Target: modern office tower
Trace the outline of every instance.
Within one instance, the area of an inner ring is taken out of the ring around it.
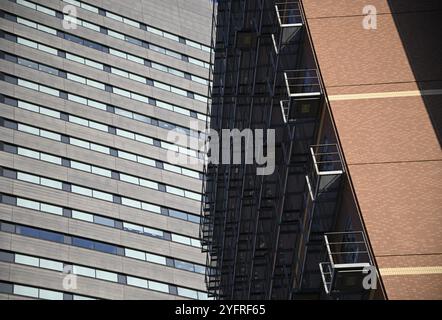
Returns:
[[[259,1],[218,1],[211,123],[213,129],[274,129],[276,137],[276,168],[272,175],[256,175],[257,165],[209,165],[204,188],[207,196],[201,229],[204,249],[210,254],[209,265],[214,269],[206,275],[210,295],[222,299],[442,299],[442,209],[441,96],[442,70],[440,66],[442,30],[441,1],[382,0],[366,1],[341,0]]]
[[[206,0],[105,0],[101,1],[83,0],[17,0],[0,2],[1,16],[1,104],[0,251],[0,299],[33,298],[52,299],[207,299],[205,281],[206,255],[200,251],[199,231],[202,178],[202,165],[189,161],[176,163],[176,154],[185,159],[203,157],[199,152],[181,141],[198,140],[197,130],[190,129],[193,122],[205,126],[209,77],[212,3]],[[180,142],[168,141],[169,130],[175,130]]]

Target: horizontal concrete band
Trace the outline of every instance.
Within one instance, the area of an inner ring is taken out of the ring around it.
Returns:
[[[442,274],[442,266],[428,266],[426,267],[400,267],[384,268],[380,268],[380,272],[382,276],[408,275],[414,275],[435,274]]]
[[[353,94],[349,94],[329,95],[328,97],[329,101],[350,100],[372,99],[385,98],[405,97],[416,96],[440,95],[442,95],[442,89],[431,89],[427,90],[413,90],[403,91],[381,92],[365,93]]]

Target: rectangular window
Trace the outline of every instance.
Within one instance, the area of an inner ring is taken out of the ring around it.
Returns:
[[[129,98],[130,98],[130,92],[126,90],[121,89],[114,87],[113,89],[113,93]]]
[[[109,193],[99,191],[95,190],[93,190],[93,197],[99,199],[106,201],[113,202],[113,195]]]
[[[135,136],[135,140],[139,141],[140,142],[148,144],[153,145],[153,139],[148,137],[146,137],[142,135],[136,134]]]
[[[71,94],[68,94],[68,100],[82,104],[87,105],[87,99],[86,99],[82,97]]]
[[[198,299],[197,292],[194,290],[187,289],[179,287],[178,288],[178,295],[185,297],[194,299]]]
[[[80,125],[83,126],[87,127],[89,125],[89,121],[83,118],[81,118],[71,115],[69,115],[69,122],[75,123]]]
[[[143,157],[138,157],[138,162],[152,167],[155,167],[155,162],[154,160]]]
[[[142,279],[130,276],[127,276],[127,284],[130,285],[143,288],[148,288],[148,284],[147,280]]]
[[[83,64],[85,64],[85,59],[81,57],[74,55],[70,53],[66,52],[66,59],[70,60]]]
[[[76,246],[89,249],[93,249],[94,247],[94,245],[92,241],[84,239],[73,237],[72,240],[73,245]]]
[[[134,133],[124,130],[118,129],[117,130],[116,128],[116,133],[119,137],[120,136],[133,140],[135,139],[135,137]]]
[[[88,100],[87,104],[92,107],[102,110],[107,110],[106,104],[102,103],[92,100]]]
[[[195,239],[191,239],[191,245],[195,247],[201,248],[201,244],[200,240]]]
[[[53,300],[63,300],[63,293],[61,292],[51,290],[43,289],[39,289],[39,297],[40,299]]]
[[[17,206],[23,207],[35,210],[40,210],[40,203],[35,201],[28,200],[21,198],[17,198]]]
[[[39,265],[39,259],[37,258],[25,255],[17,254],[16,252],[15,257],[15,263],[38,267]]]
[[[153,182],[149,180],[144,179],[140,179],[140,184],[141,186],[153,189],[158,190],[158,183]]]
[[[154,212],[157,213],[161,213],[161,210],[159,206],[158,206],[143,202],[142,205],[142,209],[148,211]]]
[[[101,90],[105,90],[105,85],[103,83],[96,81],[88,79],[86,81],[87,85]]]
[[[115,108],[115,113],[122,116],[130,118],[132,118],[132,112],[124,110],[125,109]]]
[[[92,166],[92,173],[108,177],[111,177],[111,171],[106,169],[103,169],[98,167]]]
[[[180,196],[184,196],[184,191],[178,188],[172,187],[170,186],[166,186],[166,192],[172,194]]]
[[[54,242],[63,243],[64,241],[64,236],[61,234],[54,232],[53,232],[41,230],[39,232],[39,238],[45,240]]]
[[[61,191],[62,187],[62,182],[61,182],[51,179],[43,178],[42,176],[40,184],[42,185],[53,188],[60,189]]]
[[[85,276],[88,277],[95,278],[95,269],[74,265],[73,268],[73,273],[79,275]]]
[[[84,84],[86,84],[86,79],[83,77],[79,76],[69,73],[67,73],[67,79],[77,82]]]
[[[89,196],[92,197],[92,190],[88,188],[80,187],[81,186],[72,185],[71,187],[71,191],[74,193],[80,194],[85,196]]]
[[[125,205],[136,208],[140,209],[141,207],[141,202],[136,200],[129,199],[124,197],[122,197],[122,204]]]
[[[153,229],[148,227],[144,227],[143,230],[144,233],[153,236],[163,238],[164,236],[164,232],[159,230]]]
[[[39,184],[40,182],[40,178],[37,176],[32,175],[20,172],[17,172],[17,179],[20,180],[32,183]]]
[[[154,281],[149,280],[148,283],[149,289],[158,291],[162,292],[169,293],[169,286],[166,284],[161,283]]]
[[[103,64],[87,59],[84,60],[86,65],[93,67],[97,69],[101,70],[105,69],[103,68]]]
[[[93,222],[93,215],[91,214],[85,213],[80,211],[72,210],[72,218],[81,220],[91,222]]]
[[[187,245],[190,245],[191,243],[190,238],[175,234],[172,234],[171,239],[172,237],[172,241]]]
[[[127,57],[125,53],[118,50],[117,50],[110,48],[109,51],[109,53],[115,56],[120,57],[126,59],[126,57]]]
[[[40,108],[36,105],[22,101],[18,101],[18,107],[24,109],[35,112],[40,112]]]
[[[60,112],[45,108],[41,107],[43,108],[40,108],[40,113],[48,116],[56,118],[60,118]]]
[[[194,268],[193,264],[186,262],[178,260],[175,260],[175,267],[179,269],[190,271],[194,272]]]
[[[129,73],[129,78],[133,80],[138,82],[143,83],[145,84],[146,82],[146,78],[136,75],[131,73],[130,75]],[[133,98],[135,99],[134,96]]]
[[[128,54],[127,57],[127,59],[136,63],[140,64],[144,64],[144,60],[141,58]]]
[[[81,163],[76,161],[70,160],[71,168],[80,170],[82,171],[91,172],[91,166],[86,164]]]
[[[146,260],[146,254],[143,252],[135,250],[125,248],[125,256],[140,260]]]
[[[149,104],[149,99],[146,97],[138,94],[132,93],[131,95],[132,99],[145,103]]]
[[[124,71],[120,69],[115,68],[111,68],[111,73],[127,78],[129,77],[129,76],[128,72]]]
[[[113,282],[118,282],[118,275],[115,273],[100,270],[96,270],[96,278],[99,279],[105,280]]]
[[[200,194],[193,192],[189,191],[185,191],[185,197],[193,200],[200,201],[201,201],[201,194]]]
[[[166,258],[164,257],[153,254],[146,253],[146,261],[147,261],[159,264],[166,265]]]
[[[59,91],[55,89],[50,88],[45,86],[40,85],[39,88],[40,88],[40,92],[46,93],[50,95],[52,95],[58,97],[59,97]]]
[[[90,146],[89,142],[84,141],[79,139],[74,138],[70,138],[70,144],[76,146],[77,146],[88,149],[90,148]]]
[[[53,214],[59,215],[62,216],[63,212],[63,208],[56,206],[48,204],[41,203],[40,207],[41,206],[40,210],[46,212]]]
[[[140,28],[140,24],[137,22],[127,18],[123,18],[123,22],[126,24],[130,25],[137,28]]]
[[[37,128],[30,126],[18,123],[18,130],[24,132],[29,133],[34,135],[38,135],[40,134],[40,130]]]
[[[109,154],[110,152],[109,148],[104,146],[92,143],[90,145],[90,149],[101,153]]]
[[[110,12],[106,12],[106,16],[117,21],[123,22],[123,18],[121,16],[114,14]]]
[[[189,216],[187,214],[179,211],[170,209],[169,212],[169,216],[184,220],[187,220],[187,216]]]
[[[155,167],[155,161],[144,157],[138,156],[138,162],[146,165]]]
[[[30,41],[26,39],[18,37],[17,38],[17,43],[23,45],[37,49],[38,48],[38,44],[32,41]]]
[[[118,157],[133,161],[137,161],[137,159],[136,155],[122,151],[118,151]]]
[[[124,229],[132,232],[143,233],[143,227],[138,225],[136,225],[129,223],[123,222],[123,227]]]
[[[44,268],[59,271],[63,271],[63,263],[51,260],[40,258],[40,268]]]
[[[114,227],[115,225],[115,221],[112,219],[104,217],[98,216],[94,216],[94,222],[97,224],[103,225],[111,227]]]
[[[27,296],[30,297],[38,298],[38,289],[36,288],[25,286],[14,284],[13,293],[17,295]]]
[[[43,137],[53,140],[60,141],[61,139],[61,135],[59,134],[48,131],[41,129],[40,132],[40,136]]]
[[[139,179],[136,177],[135,177],[121,173],[120,174],[120,180],[123,181],[134,184],[139,184]]]
[[[36,159],[39,159],[40,157],[40,153],[38,152],[27,149],[26,149],[19,147],[17,149],[17,153],[20,155]]]

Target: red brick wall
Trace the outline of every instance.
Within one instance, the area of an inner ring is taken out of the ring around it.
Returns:
[[[442,95],[367,99],[357,99],[341,101],[330,99],[330,106],[363,219],[377,263],[379,267],[442,266],[442,154],[437,134],[440,129]],[[423,1],[303,0],[303,5],[326,91],[329,96],[340,94],[385,92],[429,89],[442,89],[441,46],[442,30],[440,12],[428,12],[441,5],[441,1]],[[389,299],[442,299],[442,274],[427,274],[423,275],[384,275],[383,281]],[[374,5],[378,13],[376,30],[365,30],[362,26],[362,7],[367,4]]]

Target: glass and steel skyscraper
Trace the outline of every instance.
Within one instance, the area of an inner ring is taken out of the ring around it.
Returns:
[[[190,123],[205,125],[208,101],[212,2],[205,0],[82,1],[17,0],[1,2],[0,116],[1,158],[0,194],[0,298],[83,299],[207,299],[204,280],[206,257],[201,251],[199,237],[202,173],[202,164],[171,161],[171,153],[189,159],[203,157],[196,148],[168,140],[169,130],[174,130],[180,141],[197,140],[199,136]]]

